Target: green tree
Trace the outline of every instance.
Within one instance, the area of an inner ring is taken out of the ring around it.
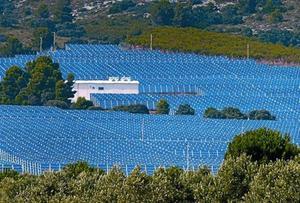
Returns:
[[[245,198],[245,202],[300,202],[300,180],[299,176],[300,172],[300,164],[299,160],[292,160],[287,162],[282,160],[280,160],[273,163],[266,165],[261,165],[253,180],[250,184],[250,189],[248,193]]]
[[[227,107],[223,109],[222,112],[222,114],[226,117],[224,118],[231,119],[246,119],[247,117],[246,115],[241,112],[238,108],[231,107]]]
[[[250,118],[248,119],[255,120],[275,120],[276,118],[275,116],[271,115],[271,113],[269,111],[265,110],[255,110],[250,112],[248,117]]]
[[[190,105],[186,104],[181,104],[178,108],[175,114],[178,115],[195,115],[195,111]]]
[[[173,6],[169,1],[165,0],[161,0],[153,3],[150,8],[150,12],[152,21],[156,24],[161,25],[171,25],[174,15],[174,10]]]
[[[275,131],[268,129],[263,128],[259,129],[246,132],[237,136],[230,142],[225,157],[233,156],[231,157],[237,157],[245,153],[246,155],[251,156],[252,161],[257,161],[260,163],[266,163],[270,161],[274,161],[278,159],[282,159],[287,160],[291,159],[300,153],[299,149],[296,145],[292,144],[288,135],[284,135],[277,131]]]
[[[108,173],[107,175],[101,177],[97,182],[95,187],[97,192],[95,192],[94,196],[95,202],[119,202],[123,201],[119,198],[122,192],[122,188],[124,183],[126,179],[125,175],[120,167],[113,167]]]
[[[150,202],[185,202],[188,196],[187,190],[185,190],[184,184],[182,181],[181,177],[184,172],[182,169],[175,167],[171,167],[166,169],[162,168],[157,169],[154,173],[152,177],[152,181],[151,185],[153,194],[152,193],[152,198]]]
[[[122,191],[118,199],[125,202],[150,202],[151,192],[151,177],[149,177],[146,173],[141,171],[141,167],[137,166],[126,179],[122,187]]]
[[[3,79],[0,84],[1,97],[0,100],[1,103],[12,104],[16,103],[15,102],[16,97],[20,92],[21,90],[27,86],[28,78],[28,76],[25,71],[15,65],[7,70]]]
[[[149,114],[149,110],[146,105],[140,104],[133,104],[135,105],[123,106],[119,106],[113,107],[113,110],[116,111],[126,111],[130,113],[136,113],[145,114]]]
[[[72,22],[73,18],[72,13],[71,1],[69,0],[56,0],[54,11],[54,19],[56,23],[59,23]]]
[[[244,153],[241,156],[233,158],[229,157],[225,160],[218,172],[216,177],[216,181],[218,186],[219,195],[221,196],[218,197],[220,202],[237,202],[242,199],[245,194],[249,191],[249,186],[251,182],[256,174],[258,168],[257,163],[251,161],[251,157],[247,157]]]
[[[48,6],[44,3],[41,3],[36,11],[35,15],[36,15],[37,18],[49,18],[50,14]]]
[[[204,117],[207,118],[220,119],[224,119],[225,117],[222,113],[222,112],[215,108],[211,107],[210,107],[206,109],[204,113]]]
[[[13,56],[17,54],[22,54],[28,51],[18,39],[13,36],[9,36],[0,47],[0,56]]]
[[[46,106],[57,107],[63,109],[68,109],[69,107],[69,106],[66,102],[59,100],[48,100],[45,105]]]
[[[161,100],[156,104],[156,108],[157,114],[169,114],[170,110],[170,109],[169,105],[167,101],[162,99],[163,100]]]
[[[250,14],[255,12],[256,11],[257,1],[255,0],[239,0],[238,2],[238,6],[239,10],[242,15],[246,14]]]
[[[33,47],[35,50],[39,50],[40,46],[41,39],[42,37],[42,48],[43,50],[48,49],[53,45],[53,37],[51,31],[46,27],[39,27],[35,29],[33,35]]]
[[[40,57],[35,61],[31,63],[27,64],[27,70],[31,77],[27,86],[26,91],[28,98],[28,103],[32,105],[38,105],[45,104],[50,100],[54,100],[55,98],[56,83],[62,80],[62,76],[58,64],[52,62],[52,58],[43,56],[41,57]]]
[[[71,108],[76,109],[80,109],[85,110],[83,109],[88,109],[88,108],[93,106],[93,102],[85,99],[84,97],[78,97],[76,102],[71,105]]]

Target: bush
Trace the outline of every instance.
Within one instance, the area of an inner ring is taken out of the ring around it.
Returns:
[[[246,132],[235,137],[229,144],[225,157],[231,156],[236,157],[240,156],[245,153],[246,155],[251,156],[252,161],[257,161],[261,163],[266,163],[270,161],[274,161],[278,159],[282,159],[286,160],[291,159],[300,153],[299,149],[296,145],[292,144],[288,135],[284,135],[277,131],[275,131],[268,129],[263,128],[255,130]]]
[[[160,100],[157,104],[156,106],[157,114],[169,114],[170,108],[168,102],[165,100]]]
[[[221,113],[223,114],[226,119],[247,119],[247,116],[241,112],[238,108],[231,107],[227,107],[223,109]]]
[[[243,113],[237,108],[231,107],[227,107],[222,110],[219,110],[215,108],[210,107],[205,110],[204,115],[205,118],[220,119],[242,119],[261,120],[275,120],[276,118],[275,116],[271,115],[271,113],[269,111],[265,110],[257,110],[251,111],[248,115],[244,113]]]
[[[46,103],[46,107],[47,106],[57,107],[63,109],[68,109],[69,107],[67,103],[63,101],[57,100],[50,100]]]
[[[265,110],[255,110],[250,112],[248,117],[250,118],[248,119],[255,120],[276,120],[276,117],[272,115],[271,114],[269,111]]]
[[[113,107],[114,112],[115,111],[125,111],[131,113],[145,114],[149,114],[149,110],[148,110],[147,106],[146,106],[142,104],[136,104],[134,105],[125,106],[121,105],[123,106],[119,106]]]
[[[210,107],[206,109],[204,113],[204,117],[207,118],[220,119],[224,119],[225,117],[220,111],[215,108],[211,107]]]
[[[90,106],[92,107],[88,107],[87,110],[93,110],[100,111],[105,110],[101,107],[95,106]]]
[[[261,165],[258,172],[251,183],[249,192],[245,197],[246,202],[300,202],[300,176],[299,178],[300,170],[300,161],[293,160],[288,162],[284,161],[278,161],[274,163],[267,165]]]
[[[195,115],[195,111],[190,105],[186,104],[181,104],[178,108],[178,109],[175,114],[178,115]]]
[[[71,108],[76,109],[88,109],[88,108],[93,106],[93,102],[85,99],[84,97],[78,97],[77,101],[71,105]]]

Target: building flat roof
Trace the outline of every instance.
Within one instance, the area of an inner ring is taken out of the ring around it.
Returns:
[[[78,84],[139,84],[139,81],[120,81],[122,80],[117,81],[103,80],[75,80],[74,82]]]

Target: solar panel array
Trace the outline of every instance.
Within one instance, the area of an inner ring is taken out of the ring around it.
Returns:
[[[222,162],[228,141],[235,135],[251,129],[255,129],[259,127],[267,127],[280,130],[291,134],[294,143],[300,143],[299,130],[299,121],[266,121],[208,120],[195,116],[170,116],[148,115],[138,115],[116,112],[82,111],[72,110],[67,111],[48,107],[34,107],[0,106],[0,117],[1,121],[0,130],[0,153],[5,153],[12,156],[1,156],[3,161],[8,161],[17,165],[28,164],[21,169],[36,173],[48,170],[58,170],[65,164],[83,159],[96,166],[106,169],[113,165],[118,164],[129,171],[138,164],[145,168],[150,174],[156,167],[174,165],[191,169],[196,168],[200,165],[208,165],[215,171]]]
[[[106,169],[115,164],[121,165],[126,171],[130,171],[135,165],[140,164],[146,171],[151,173],[156,167],[175,165],[190,169],[206,164],[216,171],[222,162],[227,145],[234,135],[241,133],[247,130],[265,127],[279,130],[285,133],[290,133],[294,142],[300,145],[300,99],[300,69],[296,67],[277,67],[257,63],[253,60],[231,59],[226,57],[206,56],[182,53],[169,53],[157,51],[124,49],[114,45],[68,45],[66,49],[48,53],[54,61],[59,62],[64,76],[71,72],[75,74],[76,79],[107,79],[112,76],[129,76],[140,82],[140,94],[134,95],[106,94],[93,94],[91,98],[97,104],[105,108],[112,108],[113,106],[140,103],[146,104],[150,109],[154,109],[157,101],[163,98],[168,100],[173,112],[181,103],[187,103],[196,109],[197,116],[178,116],[138,115],[116,112],[74,111],[66,111],[55,108],[39,107],[0,106],[0,168],[12,164],[20,171],[38,174],[46,170],[58,170],[65,164],[79,160],[85,160],[94,165]],[[257,109],[267,109],[278,118],[277,121],[269,121],[207,120],[202,117],[203,111],[210,106],[218,108],[229,106],[237,107],[246,112]],[[12,65],[18,65],[24,68],[25,63],[37,57],[31,55],[0,59],[0,76],[4,76],[4,71]]]

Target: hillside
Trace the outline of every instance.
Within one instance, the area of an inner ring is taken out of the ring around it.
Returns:
[[[118,1],[90,0],[83,1],[75,0],[43,0],[39,1],[27,0],[20,1],[14,0],[0,0],[0,55],[10,55],[39,50],[40,38],[43,37],[43,49],[49,49],[53,44],[53,33],[56,32],[56,46],[63,47],[65,43],[109,43],[118,44],[124,41],[129,37],[137,36],[149,29],[162,26],[185,27],[190,27],[213,32],[234,34],[254,38],[260,41],[294,47],[300,47],[300,29],[299,18],[300,8],[298,0],[206,0],[161,1],[127,0]],[[12,40],[15,44],[7,43],[9,37],[16,37],[21,43]],[[17,51],[12,50],[12,47],[18,47]]]
[[[255,39],[227,34],[204,31],[192,28],[182,28],[162,27],[148,30],[139,36],[129,38],[127,42],[134,45],[140,45],[146,47],[150,47],[150,36],[152,33],[153,39],[153,48],[177,51],[192,52],[209,55],[225,55],[231,57],[240,57],[247,58],[247,46],[249,45],[249,57],[261,60],[267,60],[268,62],[279,63],[285,63],[300,62],[300,49],[271,44],[269,43],[263,43]]]

